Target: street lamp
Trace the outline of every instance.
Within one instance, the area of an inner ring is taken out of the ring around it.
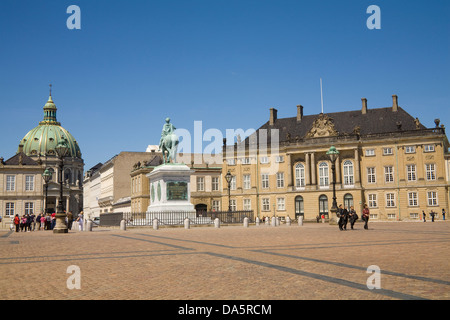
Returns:
[[[60,161],[59,166],[59,173],[60,193],[60,197],[57,209],[56,218],[56,224],[53,230],[54,233],[68,233],[68,229],[65,223],[65,219],[66,215],[65,215],[62,201],[63,199],[63,159],[67,156],[69,152],[69,148],[67,145],[66,139],[63,136],[62,139],[55,148],[55,150]]]
[[[337,222],[337,215],[336,215],[338,208],[337,209],[336,192],[335,188],[336,180],[336,175],[335,170],[336,172],[335,164],[336,160],[339,155],[339,151],[333,146],[331,146],[327,153],[332,164],[332,169],[333,183],[333,199],[331,211],[331,215],[329,218],[329,223],[332,224],[336,224]]]
[[[231,212],[231,207],[230,192],[232,177],[232,176],[229,170],[228,171],[225,177],[225,178],[228,184],[228,211]]]
[[[47,206],[48,200],[47,201],[48,191],[48,186],[49,182],[52,178],[52,172],[47,167],[42,175],[42,177],[45,183],[44,186],[45,184],[45,214],[47,214],[48,210],[48,204]]]

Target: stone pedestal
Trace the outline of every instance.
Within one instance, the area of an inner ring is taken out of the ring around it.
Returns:
[[[175,164],[167,163],[157,167],[151,172],[147,176],[150,182],[150,204],[147,209],[147,221],[152,221],[156,219],[163,223],[176,220],[182,221],[186,218],[192,219],[196,219],[196,212],[194,206],[190,201],[190,177],[193,172],[189,167],[183,164]]]

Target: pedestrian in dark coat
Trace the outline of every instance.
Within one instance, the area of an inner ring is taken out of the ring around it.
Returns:
[[[348,221],[348,213],[347,209],[343,208],[342,209],[342,204],[340,204],[338,209],[339,217],[338,225],[340,230],[346,230],[346,226]]]
[[[351,225],[351,229],[353,229],[355,223],[358,218],[359,218],[353,206],[351,206],[349,212],[349,220]]]

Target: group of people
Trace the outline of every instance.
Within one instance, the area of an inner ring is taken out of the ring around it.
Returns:
[[[429,212],[431,219],[431,221],[434,222],[436,216],[437,218],[438,214],[438,213],[433,210],[431,210],[430,214]],[[423,222],[426,222],[426,214],[424,210],[422,210]],[[446,214],[445,209],[442,209],[442,219],[445,220],[445,216]]]
[[[352,205],[349,209],[343,208],[342,204],[340,205],[339,205],[337,214],[339,218],[338,224],[339,228],[341,231],[346,230],[346,228],[349,221],[350,223],[351,229],[354,229],[354,225],[355,223],[359,218],[359,217]],[[367,204],[365,204],[362,212],[362,216],[361,218],[364,222],[364,229],[368,230],[368,224],[370,212],[369,211]]]
[[[37,216],[33,213],[29,214],[24,214],[21,218],[17,213],[14,217],[12,227],[15,227],[15,232],[28,232],[35,231],[37,226],[37,230],[53,230],[56,224],[56,213],[48,214],[42,213]],[[74,219],[73,215],[70,210],[66,215],[65,222],[69,230],[71,231]],[[79,225],[79,230],[82,231],[83,229],[83,211],[78,216],[76,220]]]

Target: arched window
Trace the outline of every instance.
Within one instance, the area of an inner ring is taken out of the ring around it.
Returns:
[[[328,219],[328,199],[326,195],[321,195],[319,198],[319,214],[320,216],[324,215],[326,219],[327,217]]]
[[[303,197],[301,196],[296,196],[295,201],[295,217],[297,220],[298,216],[304,216],[304,206]]]
[[[343,163],[344,175],[344,185],[349,186],[350,186],[354,185],[354,169],[352,161],[348,160],[347,160]]]
[[[298,163],[295,167],[295,175],[296,187],[305,187],[305,168],[303,164],[302,163]]]
[[[353,196],[350,194],[345,194],[344,199],[344,206],[347,210],[348,209],[353,206],[354,206],[353,200]]]
[[[324,187],[329,186],[329,168],[327,163],[325,162],[321,162],[319,165],[319,185],[320,187]]]

